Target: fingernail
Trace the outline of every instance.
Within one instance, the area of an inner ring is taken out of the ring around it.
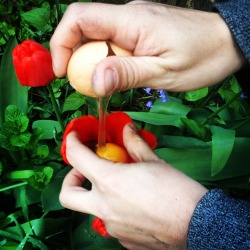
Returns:
[[[109,68],[105,70],[104,75],[104,84],[106,93],[104,94],[109,94],[113,93],[115,88],[117,84],[117,76],[116,72],[112,69],[109,69]]]
[[[138,133],[138,129],[135,124],[131,122],[130,124],[129,122],[129,125],[130,129],[136,132],[137,133]]]

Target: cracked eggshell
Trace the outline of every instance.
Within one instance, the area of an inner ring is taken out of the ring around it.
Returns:
[[[128,51],[123,49],[112,43],[103,41],[92,41],[81,46],[75,51],[70,59],[67,70],[68,79],[73,88],[79,92],[85,95],[93,97],[97,97],[92,88],[91,81],[93,71],[95,67],[100,61],[108,56],[114,55],[121,56],[132,56],[132,53]]]

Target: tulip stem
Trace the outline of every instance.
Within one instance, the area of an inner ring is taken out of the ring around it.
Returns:
[[[53,89],[52,88],[51,84],[47,85],[47,86],[49,93],[53,108],[55,112],[56,116],[61,128],[62,132],[64,132],[64,126],[59,110],[58,104],[57,104]]]
[[[227,102],[215,111],[210,115],[207,117],[208,118],[199,125],[203,126],[206,125],[209,121],[216,117],[221,111],[227,107],[241,96],[242,92],[238,92],[238,93],[234,95],[234,97]]]

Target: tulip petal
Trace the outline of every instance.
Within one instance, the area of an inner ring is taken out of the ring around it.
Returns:
[[[66,138],[68,134],[72,131],[77,132],[81,142],[85,145],[89,147],[94,149],[94,147],[98,142],[98,133],[99,121],[95,117],[91,116],[82,116],[81,118],[77,118],[71,121],[67,126],[64,133],[63,140],[61,147],[61,154],[65,163],[69,164],[66,157]],[[107,133],[106,138],[107,142],[111,142],[120,146],[124,148],[123,137],[123,130],[125,125],[132,122],[132,120],[126,113],[120,112],[114,112],[106,116],[106,129]],[[156,137],[150,132],[140,128],[139,132],[142,137],[149,145],[153,149],[156,147],[157,143]],[[130,159],[129,162],[133,162]]]
[[[81,118],[77,118],[71,121],[67,126],[64,133],[63,137],[63,141],[61,147],[61,154],[64,160],[68,165],[69,163],[66,156],[66,138],[68,134],[72,131],[78,132],[77,133],[81,142],[85,145],[91,148],[92,146],[96,144],[98,137],[98,120],[93,116],[82,116]]]
[[[107,132],[108,136],[112,142],[120,146],[124,147],[123,138],[123,130],[125,125],[132,122],[132,120],[126,113],[120,112],[113,112],[107,116],[106,123]]]
[[[14,48],[12,55],[13,59],[13,63],[16,75],[19,81],[22,86],[28,86],[27,83],[28,82],[27,77],[23,70],[21,61],[15,53],[16,53],[15,49]]]
[[[155,135],[148,131],[144,129],[140,129],[139,132],[140,136],[147,142],[151,149],[155,149],[157,145],[157,139]]]
[[[110,238],[111,237],[108,233],[106,229],[105,225],[103,221],[97,217],[95,217],[92,223],[92,231],[96,231],[95,230],[102,236],[106,238]]]

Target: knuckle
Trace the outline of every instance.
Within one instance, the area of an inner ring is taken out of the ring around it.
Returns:
[[[66,11],[67,14],[75,14],[79,12],[80,10],[80,6],[82,5],[78,2],[73,2],[75,3],[71,3],[68,7]]]

